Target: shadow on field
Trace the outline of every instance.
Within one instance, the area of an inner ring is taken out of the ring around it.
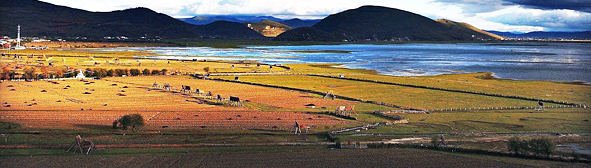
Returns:
[[[74,126],[87,129],[97,129],[108,130],[112,130],[112,127],[107,125],[103,125],[87,124],[75,124]]]

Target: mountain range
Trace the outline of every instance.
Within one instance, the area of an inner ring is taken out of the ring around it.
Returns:
[[[271,21],[280,23],[288,26],[292,28],[309,27],[320,21],[320,19],[310,20],[302,20],[297,18],[286,20],[278,18],[271,16],[259,16],[237,15],[202,15],[200,16],[196,16],[189,18],[177,18],[180,20],[190,24],[199,25],[203,25],[211,23],[215,21],[228,21],[242,23],[248,23],[266,21]]]
[[[86,37],[92,39],[101,39],[107,36],[125,36],[131,38],[149,37],[166,38],[218,38],[241,39],[263,39],[263,36],[239,23],[223,21],[219,21],[204,25],[199,26],[186,23],[173,18],[167,15],[155,12],[147,8],[137,8],[108,12],[92,12],[63,6],[59,6],[36,0],[2,0],[0,3],[0,11],[1,15],[0,24],[0,35],[16,35],[16,29],[17,25],[21,25],[21,35],[26,36],[71,37]]]
[[[591,39],[591,31],[575,32],[545,32],[537,31],[526,33],[515,33],[507,32],[491,31],[487,31],[504,37],[511,38],[525,38],[546,39]]]
[[[269,16],[200,16],[187,19],[176,19],[164,14],[153,11],[147,8],[137,8],[108,12],[93,12],[56,5],[36,0],[0,0],[0,35],[16,35],[16,25],[21,25],[22,36],[57,37],[67,38],[78,37],[86,37],[90,39],[101,39],[108,36],[125,36],[131,39],[147,38],[188,39],[210,38],[225,39],[269,39],[262,35],[270,37],[277,36],[274,40],[303,41],[338,41],[345,40],[349,41],[382,40],[410,41],[429,40],[460,40],[464,41],[475,40],[493,40],[502,38],[493,34],[486,32],[464,23],[460,23],[447,20],[433,20],[420,15],[398,9],[376,6],[364,6],[331,15],[321,20],[304,20],[298,19],[284,20]]]

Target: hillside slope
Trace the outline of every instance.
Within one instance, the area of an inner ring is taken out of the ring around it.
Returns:
[[[281,21],[281,23],[289,26],[293,28],[306,27],[310,27],[319,22],[321,20],[303,20],[296,18],[293,19]]]
[[[245,22],[244,24],[248,26],[250,28],[266,37],[275,37],[284,32],[292,29],[292,28],[284,24],[269,20],[264,20],[266,21],[254,22]]]
[[[228,38],[245,38],[263,38],[262,36],[245,31],[240,31],[244,26],[240,24],[227,25],[235,27],[226,27],[223,29],[232,30],[240,30],[237,32],[244,33],[237,36],[235,32],[214,32],[208,31],[209,29],[185,23],[164,14],[158,13],[146,8],[136,8],[110,12],[93,12],[61,6],[59,6],[36,0],[2,0],[0,3],[0,35],[16,36],[16,28],[20,23],[22,35],[27,37],[36,36],[60,37],[64,38],[83,37],[94,39],[101,39],[106,36],[125,36],[131,39],[142,37],[181,38],[198,38],[206,36],[212,36]]]
[[[466,33],[475,35],[476,36],[492,37],[492,38],[500,40],[504,39],[504,38],[498,35],[479,29],[469,24],[461,22],[457,22],[445,19],[437,19],[436,21],[445,25],[452,28],[458,29],[458,31],[462,31]]]
[[[377,6],[363,6],[359,8],[348,10],[335,14],[329,16],[312,26],[312,27],[331,34],[337,38],[331,40],[338,41],[343,40],[364,41],[368,40],[375,41],[391,40],[398,41],[407,41],[428,40],[447,41],[462,40],[491,39],[497,39],[485,34],[477,34],[473,37],[474,34],[461,31],[456,28],[440,23],[423,16],[409,12],[397,9]],[[297,38],[286,36],[301,36],[301,33],[306,33],[299,30],[299,33],[287,32],[277,37],[278,40],[295,39]]]

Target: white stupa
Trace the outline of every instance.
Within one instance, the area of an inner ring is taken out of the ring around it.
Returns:
[[[21,46],[20,41],[21,43],[20,32],[20,25],[18,25],[17,28],[17,45],[13,48],[11,49],[16,50],[22,50],[27,49],[23,46]]]
[[[78,79],[82,78],[86,78],[82,70],[83,69],[79,69],[79,72],[75,78]]]

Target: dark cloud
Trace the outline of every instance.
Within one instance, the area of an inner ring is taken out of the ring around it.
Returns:
[[[567,9],[590,13],[588,12],[591,12],[591,0],[504,0],[504,1],[523,6],[530,8],[545,9]]]

